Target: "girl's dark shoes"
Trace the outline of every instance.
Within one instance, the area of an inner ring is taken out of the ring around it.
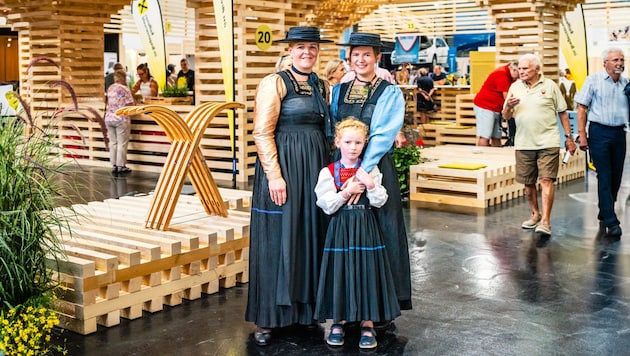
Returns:
[[[343,346],[344,342],[344,332],[343,325],[341,324],[336,324],[336,323],[331,326],[330,332],[326,340],[327,344],[333,346]]]
[[[376,348],[377,344],[376,338],[376,334],[375,330],[371,327],[367,327],[363,326],[361,328],[361,336],[359,344],[360,349],[371,349]]]

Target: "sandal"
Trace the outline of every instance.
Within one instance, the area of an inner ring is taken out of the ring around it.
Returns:
[[[338,324],[336,323],[331,325],[330,331],[328,336],[326,340],[327,344],[333,346],[343,346],[344,342],[344,329],[342,324]]]
[[[371,349],[376,348],[377,344],[376,338],[376,334],[375,330],[371,327],[367,327],[363,326],[361,328],[361,336],[359,344],[360,349]]]

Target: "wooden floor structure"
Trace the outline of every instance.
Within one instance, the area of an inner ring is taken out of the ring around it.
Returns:
[[[485,208],[517,198],[524,194],[524,186],[515,181],[515,160],[513,147],[474,147],[463,145],[443,145],[422,149],[422,156],[431,159],[431,161],[410,167],[410,199],[415,201],[481,208]],[[566,164],[561,163],[558,175],[557,183],[563,183],[584,176],[585,168],[585,154],[577,152]],[[483,164],[486,168],[474,169],[442,168],[442,165],[456,162],[467,164]],[[562,149],[560,160],[565,153]]]
[[[56,302],[56,308],[59,313],[62,327],[81,334],[89,334],[97,331],[97,325],[110,326],[118,325],[121,318],[134,319],[142,317],[144,310],[151,313],[161,311],[164,305],[173,306],[181,304],[183,299],[195,300],[201,297],[201,293],[212,294],[223,288],[233,287],[238,282],[248,282],[249,231],[251,192],[218,188],[228,212],[227,217],[208,215],[197,196],[180,195],[168,231],[145,228],[145,221],[153,196],[149,195],[111,199],[56,209],[68,220],[70,231],[59,232],[68,259],[59,262],[49,261],[51,269],[57,271],[63,286],[63,291]]]

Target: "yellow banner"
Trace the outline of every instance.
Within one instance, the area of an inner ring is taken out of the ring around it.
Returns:
[[[560,36],[560,47],[578,91],[588,75],[588,58],[586,40],[586,35],[583,10],[581,5],[578,5],[572,12],[568,12],[564,15],[561,23]]]
[[[140,38],[143,44],[151,74],[158,83],[159,88],[164,88],[166,85],[166,59],[163,20],[158,0],[132,0],[131,5],[131,11],[137,26]]]
[[[233,30],[233,9],[232,0],[213,0],[216,24],[217,26],[222,72],[224,83],[226,102],[230,102],[235,100],[234,95],[234,62],[233,53],[234,49]],[[234,110],[229,110],[228,115],[231,147],[233,154],[235,151],[235,135]]]

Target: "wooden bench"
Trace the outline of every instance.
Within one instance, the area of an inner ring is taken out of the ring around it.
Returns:
[[[475,147],[456,145],[446,145],[431,148],[427,148],[422,151],[423,156],[432,159],[432,161],[410,167],[410,199],[416,201],[481,208],[485,208],[505,202],[522,196],[524,192],[524,186],[515,181],[515,172],[514,149],[510,147]],[[570,159],[567,164],[561,164],[558,175],[557,183],[563,183],[584,176],[585,154],[578,154]],[[473,163],[486,165],[486,167],[474,170],[443,168],[438,166],[453,162]],[[561,159],[564,152],[561,152]]]

